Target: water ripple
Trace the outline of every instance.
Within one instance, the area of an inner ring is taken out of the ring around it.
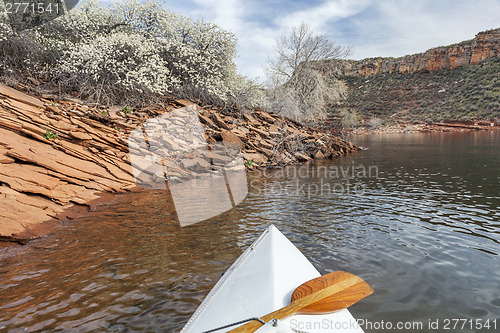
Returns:
[[[372,321],[424,321],[447,318],[496,319],[500,312],[500,263],[498,259],[500,252],[500,161],[497,152],[500,136],[480,138],[477,133],[459,136],[416,135],[409,137],[365,137],[359,143],[372,149],[344,158],[264,174],[249,174],[249,196],[238,207],[202,223],[183,228],[179,227],[172,202],[160,191],[120,195],[88,215],[63,226],[55,234],[18,249],[3,249],[0,255],[0,331],[11,332],[25,331],[108,332],[179,331],[222,273],[268,224],[273,223],[296,244],[321,272],[344,270],[360,275],[374,287],[375,294],[351,308],[355,316]],[[331,177],[312,172],[321,168],[350,168],[361,166],[378,168],[375,175],[364,177]]]

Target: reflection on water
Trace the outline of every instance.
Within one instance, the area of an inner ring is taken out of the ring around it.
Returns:
[[[429,320],[452,318],[500,320],[500,158],[500,132],[485,133],[390,135],[356,138],[358,144],[370,149],[345,158],[281,170],[249,174],[249,193],[247,199],[237,207],[205,222],[181,228],[172,201],[161,190],[121,195],[86,216],[62,226],[51,236],[34,242],[24,248],[7,248],[0,251],[0,331],[16,332],[20,329],[71,332],[104,331],[111,332],[178,331],[223,272],[269,223],[273,223],[295,243],[323,274],[331,270],[344,270],[360,275],[374,287],[376,293],[351,308],[355,317],[374,322],[424,322],[424,331]],[[465,327],[463,332],[481,331]],[[371,168],[372,173],[359,173]]]

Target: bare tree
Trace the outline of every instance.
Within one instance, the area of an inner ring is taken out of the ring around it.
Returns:
[[[274,58],[269,61],[268,74],[270,104],[269,107],[282,114],[301,121],[313,122],[325,118],[327,105],[340,99],[346,93],[346,85],[330,74],[329,66],[333,66],[327,60],[347,57],[350,53],[350,49],[336,44],[330,41],[323,35],[316,35],[306,23],[302,23],[300,26],[293,28],[289,34],[278,39],[275,48],[276,54]]]

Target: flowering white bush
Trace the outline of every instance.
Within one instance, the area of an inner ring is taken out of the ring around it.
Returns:
[[[125,0],[108,8],[95,0],[89,0],[80,7],[46,25],[40,27],[33,31],[18,33],[24,37],[30,36],[30,42],[36,46],[29,52],[18,52],[18,57],[25,58],[38,75],[44,74],[49,80],[57,79],[68,89],[79,91],[86,98],[91,98],[98,102],[123,103],[123,99],[141,96],[175,94],[181,96],[207,99],[224,102],[246,90],[251,82],[238,75],[233,59],[236,55],[236,36],[213,24],[202,20],[193,20],[164,9],[160,3],[153,0],[142,3],[136,0]],[[0,44],[3,37],[0,33]]]
[[[229,79],[229,83],[230,97],[226,101],[227,103],[237,107],[241,111],[251,111],[257,107],[265,107],[268,103],[268,99],[266,95],[266,90],[264,85],[258,84],[249,78],[238,75],[232,75]]]
[[[11,30],[9,25],[1,20],[1,17],[0,19],[0,43],[2,43],[8,40],[9,35],[11,34]],[[0,10],[1,12],[1,7]]]
[[[103,8],[95,3],[88,3],[80,10],[74,11],[64,19],[63,25],[67,27],[72,24],[67,21],[79,22],[75,28],[79,40],[68,48],[59,62],[61,73],[77,82],[82,80],[82,74],[87,83],[95,86],[110,85],[139,93],[168,94],[175,93],[184,95],[188,93],[201,92],[224,100],[230,92],[227,80],[236,69],[233,60],[236,53],[236,39],[233,34],[227,32],[213,24],[190,19],[166,10],[158,3],[153,1],[142,3],[132,0],[117,4],[106,12]],[[95,37],[96,31],[100,37]]]
[[[0,56],[2,56],[2,60],[0,60],[0,66],[4,62],[3,59],[6,55],[5,48],[5,43],[8,41],[12,34],[12,30],[10,24],[9,26],[9,21],[8,17],[6,13],[6,10],[4,2],[0,0]]]
[[[7,37],[11,32],[11,28],[8,23],[8,18],[6,12],[5,4],[1,0],[0,2],[0,43],[4,42],[9,37]]]

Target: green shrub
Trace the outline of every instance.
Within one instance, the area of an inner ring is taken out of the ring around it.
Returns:
[[[55,133],[49,129],[47,129],[45,134],[44,137],[44,138],[48,140],[53,139],[55,139],[59,136],[57,135],[59,134]]]

